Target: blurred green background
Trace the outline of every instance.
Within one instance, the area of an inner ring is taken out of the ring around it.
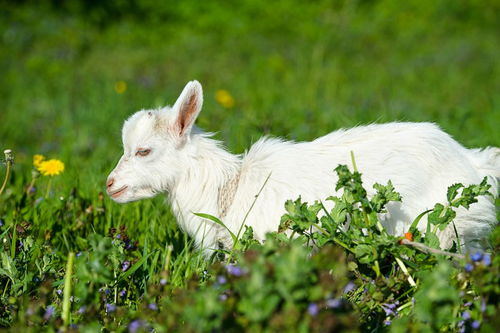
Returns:
[[[208,131],[218,132],[217,138],[225,141],[231,152],[240,153],[265,133],[296,140],[310,140],[336,129],[372,122],[403,121],[429,121],[437,123],[466,146],[500,145],[500,1],[474,0],[284,1],[221,1],[160,1],[146,0],[124,1],[0,1],[0,149],[11,148],[16,154],[15,181],[25,184],[29,180],[32,154],[38,153],[62,159],[67,169],[56,185],[64,192],[75,186],[85,195],[93,197],[103,190],[105,178],[121,154],[121,127],[125,118],[137,110],[172,104],[188,80],[198,79],[204,87],[205,104],[197,124]],[[214,97],[220,89],[227,90],[234,99],[234,107],[224,107]],[[150,201],[157,207],[162,205],[161,198]]]

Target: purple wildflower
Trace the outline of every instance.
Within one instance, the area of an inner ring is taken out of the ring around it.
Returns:
[[[57,289],[56,292],[58,295],[62,295],[62,290],[61,289]]]
[[[78,325],[76,324],[71,324],[70,323],[69,328],[73,329],[77,329],[78,327]]]
[[[83,253],[80,252],[76,253],[76,257],[80,257],[82,254]]]
[[[163,278],[160,280],[160,284],[163,286],[167,284],[167,279]]]
[[[227,281],[227,280],[224,276],[220,275],[217,278],[217,284],[221,285],[226,283]]]
[[[395,303],[386,303],[381,305],[384,306],[389,309],[393,310],[395,309],[397,304]]]
[[[319,308],[317,304],[315,303],[310,303],[307,310],[309,314],[310,315],[314,317],[315,316],[319,313]]]
[[[129,323],[131,324],[128,325],[128,329],[130,333],[134,333],[138,331],[143,325],[141,320],[135,320]]]
[[[327,307],[335,309],[341,307],[342,303],[342,299],[338,298],[334,298],[332,299],[328,299],[326,302]]]
[[[479,251],[475,253],[470,255],[471,260],[475,262],[478,262],[482,260],[483,256],[483,254]]]
[[[465,270],[468,272],[473,272],[471,271],[475,268],[474,267],[472,264],[468,263],[465,265]]]
[[[126,289],[122,290],[119,292],[119,296],[122,297],[124,297],[126,294],[126,290],[124,290]]]
[[[227,300],[228,297],[227,294],[224,293],[220,295],[219,298],[220,301],[224,301]]]
[[[36,191],[36,187],[32,186],[32,188],[31,186],[29,190],[30,192],[31,193],[37,192]]]
[[[478,330],[480,326],[480,322],[476,320],[474,320],[471,325],[472,328],[476,330],[477,328]]]
[[[46,309],[46,311],[43,318],[47,321],[48,320],[54,315],[55,311],[55,307],[53,305],[49,305]]]
[[[83,306],[81,306],[78,310],[77,312],[80,314],[86,313],[85,312],[87,308],[85,305]]]
[[[351,280],[344,288],[344,293],[348,293],[354,290],[355,290],[356,286]]]
[[[116,305],[111,303],[109,303],[105,305],[106,309],[107,314],[108,313],[111,313],[115,311],[116,311]]]
[[[106,295],[110,295],[111,294],[111,290],[109,289],[105,289],[105,291],[104,291]]]
[[[468,311],[464,311],[462,314],[462,318],[465,320],[467,320],[471,318],[470,313]]]
[[[382,308],[385,312],[385,315],[388,316],[395,316],[397,314],[396,307],[394,304],[381,304]]]
[[[158,307],[156,303],[150,303],[148,306],[149,309],[155,311],[159,310],[158,309]]]
[[[117,234],[116,237],[117,239],[121,239],[122,238],[121,234]]]
[[[481,301],[481,305],[480,308],[481,312],[485,312],[487,308],[487,305],[484,299]]]
[[[383,322],[385,326],[388,326],[392,324],[392,321],[390,320],[384,320],[384,322]]]
[[[130,266],[130,262],[128,261],[124,261],[122,264],[122,271],[124,272],[128,270]]]
[[[243,269],[240,267],[233,264],[230,264],[226,265],[227,272],[231,275],[239,277],[243,275],[245,273]]]
[[[491,264],[491,255],[487,253],[485,255],[484,253],[483,260],[483,264],[487,266],[490,266]]]

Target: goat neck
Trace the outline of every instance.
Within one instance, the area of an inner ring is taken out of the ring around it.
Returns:
[[[213,222],[198,217],[193,213],[204,213],[218,217],[221,212],[219,196],[220,190],[224,188],[226,184],[237,178],[240,171],[241,159],[239,155],[232,154],[223,148],[220,142],[212,139],[206,133],[192,134],[190,145],[191,149],[185,168],[169,191],[169,201],[182,229],[186,231],[195,239],[197,244],[206,243],[212,243],[213,239],[220,230],[219,226]]]

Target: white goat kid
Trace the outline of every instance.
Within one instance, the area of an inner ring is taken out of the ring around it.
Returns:
[[[333,169],[340,164],[351,165],[350,152],[354,152],[357,165],[369,194],[374,183],[385,183],[390,179],[404,201],[389,203],[388,213],[381,217],[383,226],[392,234],[403,235],[415,217],[438,202],[445,202],[447,187],[455,183],[478,184],[486,176],[496,196],[500,174],[500,148],[466,149],[432,123],[401,123],[375,124],[336,131],[310,142],[297,143],[271,138],[261,138],[243,156],[230,154],[209,134],[201,131],[193,125],[202,107],[202,88],[198,81],[191,81],[186,86],[174,106],[160,109],[139,111],[126,120],[122,131],[124,154],[107,180],[107,192],[116,202],[123,203],[151,197],[165,191],[180,226],[209,254],[222,245],[229,249],[233,244],[228,232],[217,224],[193,213],[204,213],[219,217],[235,235],[243,223],[253,227],[255,237],[262,241],[267,232],[277,230],[286,200],[301,197],[305,201],[323,200],[333,194],[337,178]],[[478,203],[472,205],[469,210],[458,209],[455,224],[462,241],[470,247],[477,246],[477,242],[484,239],[497,222],[494,202],[491,197],[480,197]],[[449,228],[440,233],[441,246],[448,247],[455,237],[453,230]],[[422,219],[420,227],[425,228],[427,222]]]

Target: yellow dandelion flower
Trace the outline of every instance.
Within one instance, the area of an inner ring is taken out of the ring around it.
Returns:
[[[43,155],[39,154],[35,154],[33,157],[33,165],[38,169],[40,165],[45,159],[45,157]]]
[[[114,86],[115,92],[119,94],[123,94],[127,89],[127,83],[125,81],[121,80],[120,80],[116,82]]]
[[[235,103],[235,101],[233,97],[227,90],[221,89],[216,91],[215,98],[217,102],[225,108],[230,108],[234,107]]]
[[[53,176],[58,175],[64,171],[64,164],[62,161],[55,159],[51,159],[46,161],[41,162],[40,167],[39,165],[38,169],[43,176]]]

